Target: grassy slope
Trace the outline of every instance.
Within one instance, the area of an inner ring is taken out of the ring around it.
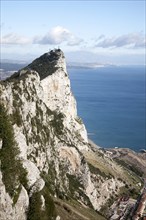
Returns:
[[[104,153],[100,150],[97,149],[96,152],[83,152],[83,153],[85,157],[87,162],[96,168],[97,168],[107,176],[112,176],[118,179],[118,178],[124,181],[130,185],[134,186],[138,183],[142,181],[141,180],[138,175],[131,170],[124,166],[124,164],[118,163],[113,159],[110,157],[109,157]]]
[[[105,220],[107,219],[96,212],[94,210],[82,205],[76,201],[64,201],[54,198],[56,199],[54,199],[57,212],[57,213],[61,218],[61,220]]]

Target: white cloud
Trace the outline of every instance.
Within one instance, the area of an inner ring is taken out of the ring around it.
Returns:
[[[146,44],[146,40],[144,35],[140,33],[129,33],[131,34],[123,35],[122,35],[118,37],[105,38],[100,41],[99,37],[98,40],[99,42],[94,46],[98,47],[107,48],[112,47],[117,48],[121,47],[125,47],[127,46],[133,48],[144,48]]]
[[[0,43],[3,44],[10,44],[8,45],[13,44],[21,44],[19,45],[24,44],[28,44],[32,42],[31,39],[28,38],[23,36],[18,35],[14,33],[10,33],[6,35],[1,37]]]
[[[73,34],[67,29],[63,27],[59,26],[52,28],[48,33],[43,36],[35,36],[32,38],[30,38],[13,33],[10,33],[6,35],[1,37],[0,43],[6,45],[14,45],[33,44],[37,44],[44,45],[48,44],[49,45],[59,45],[63,43],[67,43],[65,44],[69,46],[73,46],[80,45],[83,41],[84,40],[78,37],[77,37]]]
[[[79,45],[83,40],[79,38],[72,34],[69,30],[65,28],[60,26],[57,26],[53,28],[44,36],[42,37],[35,37],[34,39],[34,43],[39,44],[46,44],[55,45],[60,44],[65,42],[70,46],[72,46]]]

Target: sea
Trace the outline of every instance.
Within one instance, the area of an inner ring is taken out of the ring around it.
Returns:
[[[82,119],[86,127],[89,139],[93,141],[101,147],[107,148],[116,147],[129,148],[135,151],[139,151],[142,149],[146,149],[146,91],[145,66],[106,66],[108,67],[92,68],[68,68],[68,71],[71,82],[72,91],[75,97],[77,102],[77,106],[78,114]]]

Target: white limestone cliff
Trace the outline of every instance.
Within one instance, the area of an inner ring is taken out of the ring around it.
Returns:
[[[121,184],[119,180],[110,179],[105,180],[105,183],[100,185],[100,178],[94,182],[93,176],[90,171],[88,164],[83,156],[82,151],[91,151],[88,142],[87,133],[84,125],[77,115],[76,102],[70,88],[70,83],[66,69],[65,60],[63,52],[59,50],[54,50],[55,61],[52,72],[44,76],[39,68],[43,67],[44,58],[49,59],[48,63],[52,66],[51,53],[45,54],[43,58],[38,59],[36,64],[37,68],[33,69],[31,64],[1,84],[1,102],[7,110],[8,114],[12,116],[13,120],[13,128],[16,142],[20,151],[19,157],[21,160],[23,168],[27,170],[27,190],[23,185],[19,193],[17,202],[13,206],[13,200],[6,191],[1,172],[0,173],[0,190],[1,194],[0,209],[0,219],[5,220],[26,220],[26,213],[29,208],[30,199],[35,192],[43,190],[46,180],[43,176],[51,175],[48,183],[53,189],[53,196],[58,196],[58,192],[63,196],[67,197],[70,191],[71,178],[75,178],[80,187],[74,193],[73,197],[86,205],[91,204],[95,210],[99,210],[106,202],[115,188],[115,183],[120,189]],[[41,196],[42,201],[45,201],[44,196]],[[100,186],[102,193],[99,193]],[[35,71],[38,67],[39,71]]]

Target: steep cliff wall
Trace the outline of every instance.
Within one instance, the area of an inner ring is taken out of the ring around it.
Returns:
[[[4,220],[43,219],[63,219],[60,213],[57,212],[54,200],[59,199],[66,201],[70,201],[75,200],[96,210],[98,210],[105,205],[113,193],[116,195],[124,184],[122,180],[123,176],[128,181],[126,175],[123,170],[112,162],[110,157],[102,160],[98,158],[104,158],[104,154],[101,151],[95,154],[88,143],[87,133],[84,125],[82,121],[77,115],[76,102],[71,92],[70,83],[66,69],[64,54],[61,50],[53,50],[37,59],[25,68],[19,71],[9,78],[0,84],[1,104],[1,119],[0,154],[1,163],[0,182],[0,191],[1,195],[0,208],[0,219]],[[105,165],[99,169],[97,165],[99,161]],[[119,176],[119,171],[121,171],[121,178]]]

